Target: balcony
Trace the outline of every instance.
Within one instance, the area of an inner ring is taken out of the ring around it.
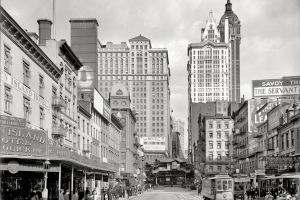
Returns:
[[[270,150],[274,150],[274,144],[273,143],[269,143],[267,146],[267,150],[269,151]]]
[[[259,153],[264,151],[265,150],[265,146],[257,146],[259,147],[255,147],[254,150],[255,153]]]
[[[60,137],[66,137],[66,133],[68,132],[68,129],[61,126],[52,126],[52,135]]]
[[[240,133],[240,135],[242,135],[246,133],[246,131],[245,130],[241,130]]]
[[[92,146],[88,144],[84,144],[86,145],[83,145],[83,150],[81,150],[85,153],[91,153],[92,152],[91,149]]]
[[[238,155],[237,159],[246,159],[246,155],[245,154],[242,154]]]
[[[244,148],[246,145],[242,140],[239,144],[238,142],[238,147],[240,148]]]
[[[236,152],[235,151],[232,155],[233,158],[237,158],[238,156]]]
[[[290,115],[290,120],[293,121],[299,118],[300,118],[300,109],[298,109],[294,110],[292,113],[291,111],[292,115],[291,117]]]
[[[55,108],[66,108],[66,104],[64,99],[60,97],[52,97],[52,106]]]
[[[263,133],[261,132],[256,132],[254,133],[253,134],[253,138],[258,138],[263,136]]]
[[[238,140],[235,136],[232,142],[233,146],[234,145],[238,144]]]

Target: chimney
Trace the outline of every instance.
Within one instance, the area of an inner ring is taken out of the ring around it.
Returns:
[[[38,35],[34,32],[27,32],[28,36],[37,44],[38,44],[38,39],[39,39]]]
[[[38,19],[38,21],[37,21],[39,25],[39,45],[46,45],[46,41],[47,39],[51,39],[51,29],[52,21],[48,19]]]

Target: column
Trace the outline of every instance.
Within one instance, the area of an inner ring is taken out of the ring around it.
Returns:
[[[61,188],[61,162],[59,162],[59,171],[58,184],[58,188],[60,194]]]
[[[86,190],[87,186],[86,177],[86,168],[84,171],[84,198],[86,198]]]
[[[96,187],[95,173],[94,172],[93,181],[92,189],[93,191]]]
[[[72,165],[71,172],[71,186],[70,193],[71,199],[72,199],[74,188],[73,181],[74,183],[74,168]]]

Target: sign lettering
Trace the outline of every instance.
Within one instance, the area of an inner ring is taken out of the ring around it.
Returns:
[[[49,109],[49,102],[47,101],[32,90],[30,89],[22,83],[4,71],[2,69],[1,78],[1,79],[6,83],[14,88],[20,92],[28,96],[33,100],[47,109]]]

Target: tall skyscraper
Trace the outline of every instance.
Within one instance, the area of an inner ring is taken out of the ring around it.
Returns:
[[[229,60],[228,64],[229,84],[229,99],[232,101],[240,102],[241,95],[240,92],[240,54],[241,32],[241,24],[239,19],[236,14],[233,13],[232,9],[232,5],[229,0],[227,2],[225,5],[225,13],[221,18],[219,23],[218,28],[220,32],[220,42],[224,42],[229,44]]]
[[[198,128],[193,126],[192,112],[192,104],[201,102],[204,103],[214,101],[223,101],[240,102],[240,47],[239,49],[241,37],[240,34],[240,22],[238,18],[232,11],[232,5],[229,0],[228,0],[225,6],[226,10],[218,25],[216,21],[213,17],[213,12],[209,11],[209,16],[206,22],[206,26],[201,31],[201,42],[189,44],[188,51],[189,60],[187,65],[188,75],[188,99],[189,103],[188,134],[188,148],[190,161],[192,158],[192,145],[198,139],[198,135],[191,130]]]
[[[141,136],[148,137],[167,137],[170,133],[170,90],[169,86],[170,76],[170,72],[168,56],[168,50],[165,48],[153,48],[149,39],[140,35],[129,40],[129,48],[125,42],[116,45],[109,41],[105,46],[98,42],[99,68],[99,91],[107,100],[109,97],[109,92],[114,83],[119,81],[126,86],[130,94],[132,109],[138,112],[137,118],[136,129],[137,133]]]
[[[215,19],[213,19],[213,14],[211,10],[206,24],[206,28],[202,30],[201,42],[189,44],[188,48],[189,64],[188,62],[189,84],[189,95],[190,103],[204,102],[219,100],[229,100],[228,88],[228,44],[224,42],[219,42],[220,38],[220,34],[217,28],[217,24]]]

